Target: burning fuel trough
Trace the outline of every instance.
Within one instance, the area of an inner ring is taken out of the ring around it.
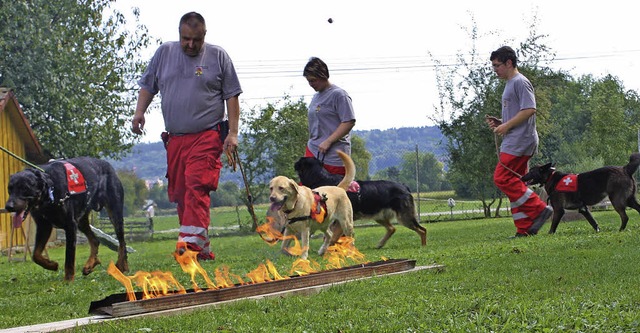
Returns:
[[[126,289],[126,293],[111,295],[102,300],[91,303],[89,313],[119,317],[231,300],[309,287],[410,270],[415,267],[415,260],[397,259],[372,262],[366,261],[364,255],[355,248],[352,238],[342,237],[339,242],[329,248],[323,258],[326,262],[323,271],[321,263],[310,260],[298,259],[294,261],[288,275],[281,275],[271,261],[267,261],[248,273],[244,277],[231,273],[229,266],[221,266],[215,269],[211,278],[197,261],[197,252],[190,251],[185,246],[173,255],[184,272],[190,275],[192,285],[190,289],[183,287],[171,273],[158,271],[149,272],[139,271],[132,276],[126,276],[111,263],[107,269],[108,273],[122,283]],[[284,237],[269,224],[265,223],[257,229],[263,240],[273,245]],[[288,251],[295,256],[303,250],[295,237],[294,244]],[[204,280],[207,287],[201,287],[195,282],[200,279]],[[140,291],[134,291],[134,284]]]

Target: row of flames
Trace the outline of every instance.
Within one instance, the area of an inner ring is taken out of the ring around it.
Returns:
[[[289,277],[280,275],[270,259],[245,275],[246,281],[241,276],[231,273],[229,267],[224,265],[215,269],[213,281],[199,263],[197,259],[197,253],[186,248],[186,243],[178,243],[178,250],[173,254],[183,271],[189,274],[195,292],[203,291],[196,282],[198,276],[202,277],[206,283],[206,290],[212,290],[232,287],[236,285],[253,284],[277,280],[289,279],[293,275],[301,276],[320,271],[322,266],[317,262],[300,258],[294,261],[289,272]],[[106,271],[125,286],[128,302],[137,300],[133,284],[142,290],[142,299],[150,299],[175,294],[184,294],[188,291],[177,281],[171,272],[155,271],[151,272],[139,271],[131,276],[126,276],[111,262]],[[336,244],[328,248],[323,258],[326,262],[325,269],[335,269],[344,267],[348,264],[361,264],[366,263],[364,255],[355,248],[354,238],[343,236]],[[290,237],[295,244],[287,250],[292,256],[299,256],[304,250],[295,236],[283,236],[279,231],[275,229],[273,219],[257,227],[257,231],[263,240],[271,245],[275,244],[280,240],[284,240]]]

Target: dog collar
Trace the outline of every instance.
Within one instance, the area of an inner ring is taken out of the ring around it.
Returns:
[[[555,173],[557,171],[553,171],[549,176],[547,180],[546,179],[545,183],[549,182]]]
[[[296,217],[288,220],[287,222],[288,224],[292,224],[296,222],[306,220],[311,219],[311,216],[303,216],[299,217]]]
[[[283,210],[283,214],[284,213],[287,215],[294,211],[295,209],[296,204],[297,206],[297,200],[298,202],[297,198],[296,201],[294,203],[292,208],[287,210]]]
[[[310,218],[310,216],[304,216],[300,217],[296,217],[292,219],[287,219],[287,224],[290,224]],[[295,205],[296,203],[297,205],[297,200],[294,204],[293,208],[289,210],[285,210],[282,212],[286,215],[287,215],[294,211]]]

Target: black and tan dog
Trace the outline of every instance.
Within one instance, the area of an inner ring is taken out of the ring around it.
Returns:
[[[566,209],[579,211],[587,220],[596,232],[600,231],[599,226],[591,214],[587,206],[595,205],[608,196],[612,205],[620,216],[621,220],[620,232],[625,229],[629,218],[626,213],[626,207],[631,207],[640,213],[640,204],[635,197],[636,189],[636,183],[633,176],[640,164],[640,153],[635,153],[630,156],[629,164],[622,166],[607,166],[583,173],[573,175],[556,171],[552,163],[534,167],[521,178],[528,185],[543,184],[554,212],[551,227],[549,233],[554,233]]]
[[[347,192],[353,208],[354,220],[367,219],[374,220],[386,228],[386,233],[377,244],[377,248],[383,247],[387,241],[396,231],[391,222],[395,219],[401,224],[417,233],[420,237],[422,246],[426,246],[426,229],[419,224],[417,220],[414,199],[407,186],[393,181],[386,180],[364,181],[357,181],[359,189]],[[342,176],[331,174],[325,169],[321,161],[313,157],[303,157],[298,160],[294,166],[302,184],[312,188],[322,186],[339,184]]]
[[[345,165],[346,173],[342,180],[335,186],[321,186],[312,189],[306,186],[299,185],[292,179],[282,176],[278,176],[272,179],[269,184],[270,192],[271,210],[281,212],[285,218],[286,224],[282,249],[285,254],[290,241],[291,236],[300,233],[300,244],[303,251],[301,258],[306,259],[308,255],[309,241],[310,234],[317,230],[322,231],[325,235],[323,244],[317,253],[322,256],[330,245],[335,244],[342,235],[353,237],[353,210],[346,191],[355,177],[355,165],[349,156],[342,152],[337,152]]]
[[[42,256],[53,227],[64,229],[66,238],[65,269],[64,280],[72,281],[75,273],[76,238],[78,229],[87,236],[90,247],[90,255],[82,271],[84,275],[90,274],[100,262],[97,257],[99,242],[91,229],[88,217],[91,210],[97,211],[106,208],[117,238],[119,242],[117,268],[124,272],[128,270],[127,256],[123,223],[123,210],[124,190],[113,168],[107,161],[86,157],[79,157],[66,160],[57,160],[44,165],[39,169],[31,168],[11,175],[8,187],[9,198],[5,206],[6,210],[15,213],[13,222],[18,224],[30,213],[36,224],[36,236],[33,254],[33,261],[47,270],[57,271],[58,263]]]

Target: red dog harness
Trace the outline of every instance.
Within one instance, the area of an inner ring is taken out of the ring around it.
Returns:
[[[312,219],[319,223],[323,223],[326,215],[326,201],[327,199],[325,195],[321,195],[317,192],[313,191],[314,199],[312,206],[311,213],[310,215]]]
[[[321,194],[317,192],[313,191],[314,198],[309,216],[305,216],[297,217],[289,219],[287,223],[290,224],[300,221],[311,219],[319,223],[323,223],[325,219],[326,215],[326,204],[327,198],[325,194]],[[284,212],[288,214],[290,212]]]
[[[81,172],[72,164],[67,162],[63,162],[66,169],[68,189],[68,192],[70,195],[82,193],[86,192],[86,184],[83,176]]]
[[[578,188],[578,177],[577,179],[578,174],[569,174],[565,176],[555,185],[555,190],[559,192],[576,192]]]

